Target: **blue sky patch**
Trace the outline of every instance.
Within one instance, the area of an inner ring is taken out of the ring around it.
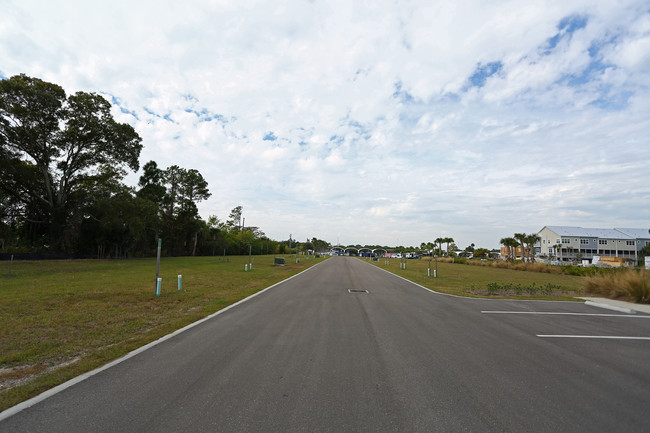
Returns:
[[[558,26],[558,30],[571,34],[577,30],[585,28],[588,22],[588,17],[583,15],[573,15],[565,17],[561,20]]]
[[[558,45],[560,41],[567,37],[569,37],[576,31],[580,29],[585,28],[588,22],[588,17],[583,15],[570,15],[561,20],[557,27],[558,33],[547,40],[546,48],[544,54],[549,54]]]
[[[130,115],[134,117],[135,119],[140,120],[140,119],[136,112],[132,110],[129,110],[121,105],[121,103],[120,99],[119,99],[113,95],[106,93],[103,94],[109,96],[111,100],[111,104],[118,107],[122,113]]]
[[[498,61],[485,64],[479,63],[474,73],[470,76],[469,80],[472,85],[479,88],[484,86],[488,78],[496,74],[502,70],[503,66],[502,62]]]
[[[609,66],[605,64],[599,59],[591,62],[585,69],[578,73],[572,74],[567,74],[563,79],[568,85],[574,87],[582,85],[587,83],[595,79],[605,71]]]
[[[272,131],[268,131],[263,138],[264,141],[275,141],[277,140],[277,136]]]
[[[403,85],[401,81],[397,81],[399,82],[394,83],[395,91],[392,96],[396,99],[403,103],[409,103],[414,102],[414,98],[407,90],[403,89]]]
[[[223,115],[211,112],[205,108],[204,108],[199,111],[187,108],[189,109],[183,110],[187,113],[193,114],[198,117],[201,122],[209,122],[215,120],[223,124],[228,123],[228,120]]]
[[[629,99],[633,96],[634,92],[628,91],[612,92],[611,89],[603,90],[603,93],[601,97],[591,103],[591,105],[595,106],[604,110],[613,111],[617,111],[622,110],[628,107],[629,103]]]
[[[156,113],[148,108],[147,107],[143,107],[143,110],[147,113],[155,117],[156,117],[160,118],[161,116]]]

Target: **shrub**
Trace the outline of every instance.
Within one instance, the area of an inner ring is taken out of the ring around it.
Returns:
[[[628,270],[591,276],[587,277],[583,284],[586,293],[599,294],[611,298],[616,298],[625,297],[637,303],[650,303],[650,272],[643,270],[638,271],[633,269]]]
[[[478,293],[484,292],[488,295],[509,296],[513,295],[522,296],[522,295],[537,296],[542,295],[547,296],[551,296],[555,293],[559,294],[569,292],[566,288],[555,284],[549,283],[538,287],[534,282],[530,285],[524,285],[513,283],[509,283],[501,284],[497,282],[491,282],[486,285],[485,292],[478,288],[472,286],[471,291]]]

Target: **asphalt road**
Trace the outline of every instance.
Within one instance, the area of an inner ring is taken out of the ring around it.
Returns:
[[[650,340],[633,338],[650,337],[650,316],[621,314],[577,303],[559,302],[475,300],[435,294],[355,258],[335,257],[217,316],[0,422],[0,432],[459,432],[650,431]],[[350,293],[348,289],[366,289],[369,293]]]

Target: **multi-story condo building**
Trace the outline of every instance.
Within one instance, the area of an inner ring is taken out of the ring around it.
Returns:
[[[535,246],[536,255],[552,256],[561,261],[584,260],[592,261],[594,256],[605,257],[613,257],[638,263],[639,251],[650,242],[650,230],[633,228],[617,228],[611,229],[587,228],[568,226],[546,226],[537,233],[541,239]]]

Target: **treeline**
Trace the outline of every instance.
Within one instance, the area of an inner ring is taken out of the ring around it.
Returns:
[[[129,125],[116,122],[110,112],[111,104],[98,94],[82,92],[69,95],[58,85],[22,74],[0,81],[0,253],[52,253],[93,257],[125,257],[150,256],[156,253],[158,237],[163,239],[163,255],[182,255],[260,254],[291,252],[310,249],[326,250],[330,245],[315,238],[306,242],[270,240],[258,227],[242,226],[242,206],[235,207],[225,222],[212,215],[206,222],[198,214],[198,203],[210,197],[208,183],[197,170],[173,166],[162,168],[153,160],[145,164],[137,188],[125,185],[123,181],[128,169],[137,171],[142,147],[140,135]]]

